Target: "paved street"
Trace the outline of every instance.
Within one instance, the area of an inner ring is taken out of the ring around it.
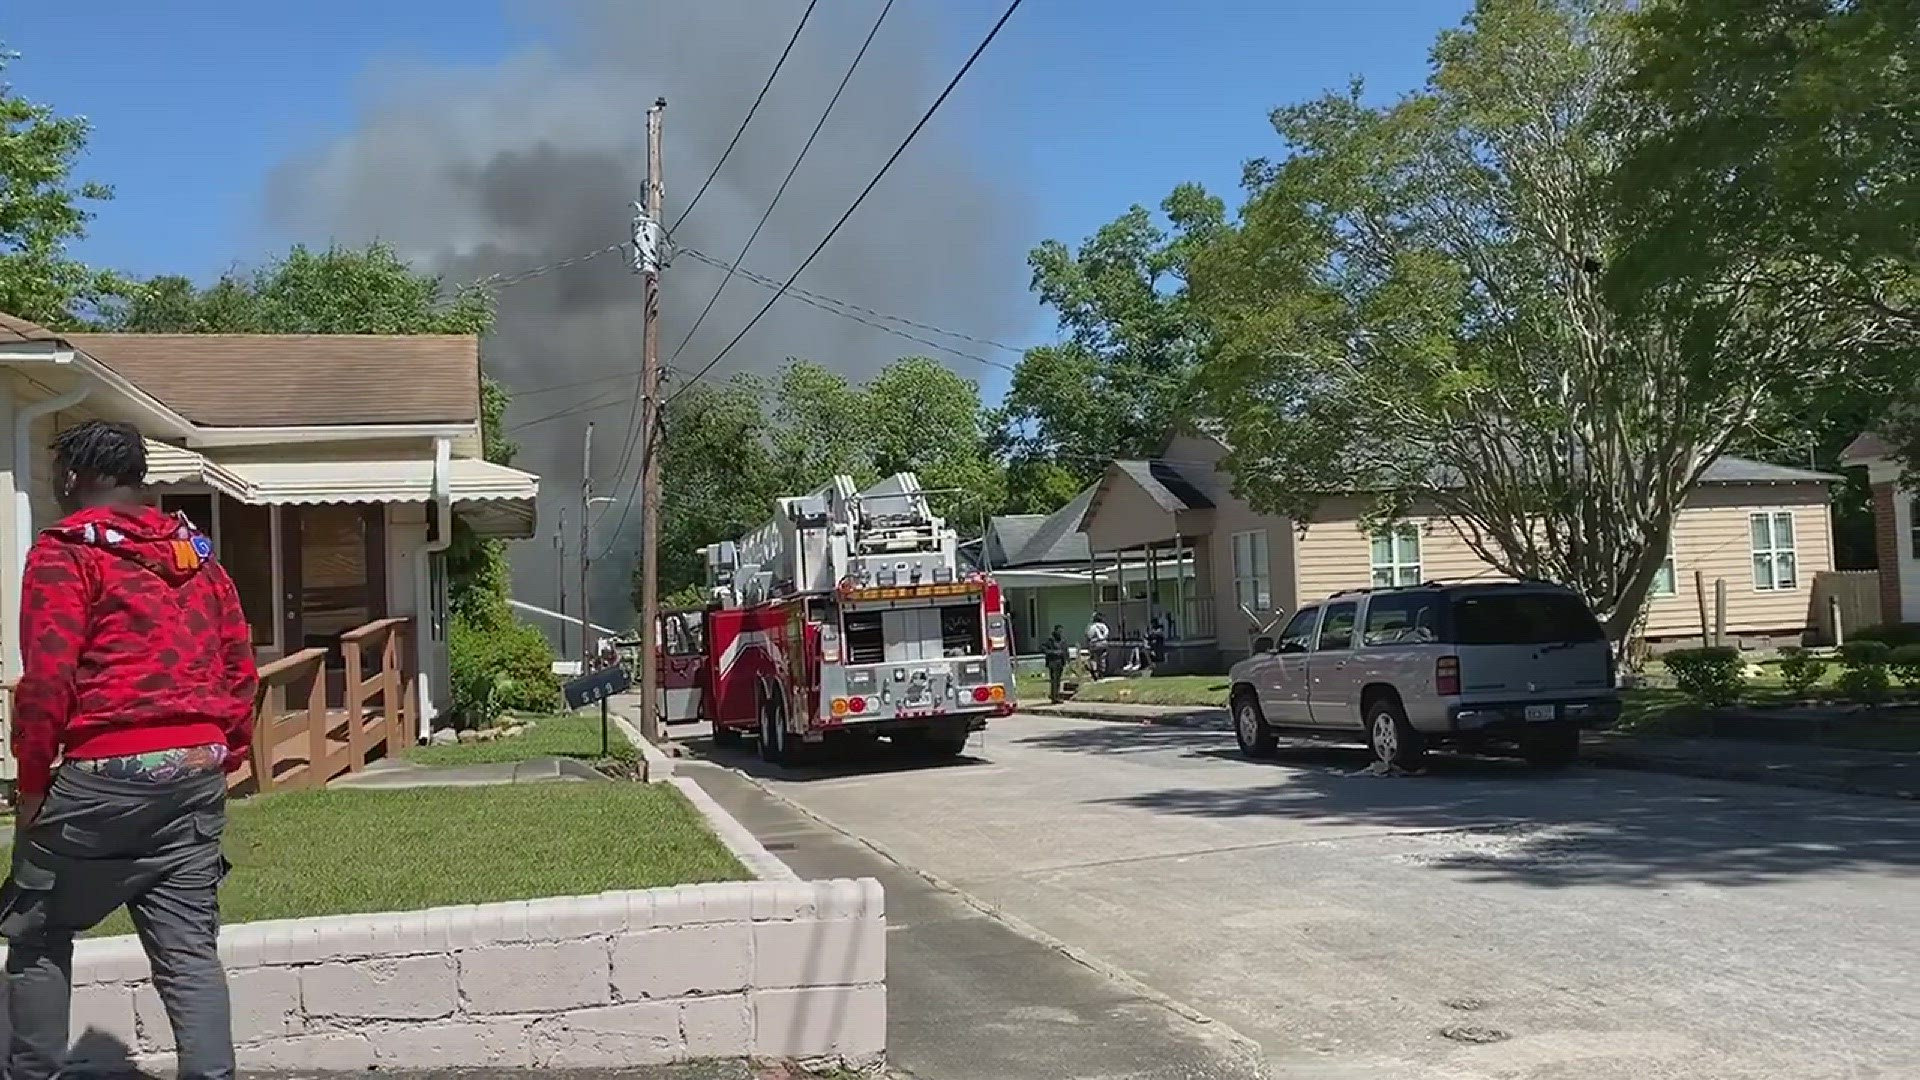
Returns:
[[[1362,751],[1312,746],[1285,750],[1273,764],[1241,760],[1228,733],[1020,716],[997,724],[962,762],[920,767],[868,760],[781,771],[729,754],[779,794],[910,864],[1120,969],[1260,1042],[1276,1075],[1324,1080],[1599,1080],[1907,1077],[1920,1074],[1920,810],[1912,803],[1662,775],[1594,770],[1548,776],[1505,762],[1442,759],[1425,777],[1385,778],[1362,774]]]

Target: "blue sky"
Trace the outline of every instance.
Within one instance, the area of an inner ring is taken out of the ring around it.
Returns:
[[[325,4],[262,4],[254,0],[185,0],[168,3],[106,1],[15,5],[4,31],[6,45],[23,54],[8,75],[29,96],[92,119],[96,130],[80,174],[116,186],[77,254],[90,261],[142,274],[177,272],[205,280],[236,263],[254,262],[288,242],[263,225],[263,186],[270,169],[348,128],[368,71],[390,62],[485,63],[526,49],[545,28],[511,5],[435,0],[338,0]],[[1134,202],[1154,203],[1177,183],[1193,179],[1234,197],[1242,159],[1280,150],[1264,116],[1271,107],[1362,77],[1382,96],[1418,86],[1434,33],[1459,21],[1468,0],[1199,0],[1183,5],[1128,0],[1029,0],[939,119],[996,163],[1033,238],[1078,239]],[[940,51],[956,64],[1002,7],[1001,0],[902,0],[934,6]],[[791,20],[800,0],[766,0],[770,19]],[[1029,340],[1047,337],[1051,320],[1036,310]]]

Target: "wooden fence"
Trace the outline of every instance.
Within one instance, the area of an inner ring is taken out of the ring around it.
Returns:
[[[230,785],[236,794],[321,787],[339,775],[362,770],[372,758],[402,756],[414,735],[413,681],[406,647],[412,620],[392,617],[367,624],[341,636],[346,669],[342,708],[328,708],[327,650],[310,647],[261,667],[253,744],[248,764],[232,775]],[[296,704],[288,701],[290,692],[302,699]]]
[[[1838,642],[1840,633],[1849,638],[1861,629],[1881,625],[1883,619],[1879,586],[1879,571],[1822,571],[1815,574],[1811,591],[1810,623],[1817,643],[1830,645]],[[1834,626],[1836,613],[1840,626]]]

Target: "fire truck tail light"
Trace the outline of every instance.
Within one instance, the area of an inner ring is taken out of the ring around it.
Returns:
[[[848,713],[850,704],[847,698],[833,698],[831,705],[832,714],[837,717],[844,716]]]
[[[841,654],[839,636],[837,631],[831,627],[822,627],[819,637],[822,662],[826,664],[839,664],[841,660]]]
[[[1003,687],[999,685],[994,685],[989,688],[989,697],[991,701],[998,702],[1004,700],[1005,696],[1005,691]]]
[[[990,651],[1005,651],[1008,646],[1005,615],[995,614],[988,617],[987,624],[988,647]]]
[[[847,700],[848,712],[855,714],[860,714],[865,712],[867,708],[867,700],[861,697],[854,697]]]

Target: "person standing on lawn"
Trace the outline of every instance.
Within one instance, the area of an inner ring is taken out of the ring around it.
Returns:
[[[1041,644],[1041,651],[1045,664],[1049,680],[1049,699],[1052,704],[1059,704],[1062,700],[1062,686],[1063,674],[1067,659],[1067,647],[1064,639],[1062,626],[1055,625],[1050,636]]]
[[[1112,634],[1103,614],[1095,611],[1085,631],[1085,639],[1089,657],[1089,668],[1091,677],[1096,680],[1109,675],[1107,649]]]
[[[154,983],[174,1032],[181,1080],[234,1076],[229,994],[217,947],[219,921],[217,889],[228,869],[220,847],[225,823],[226,775],[247,759],[257,678],[248,627],[233,582],[215,561],[209,539],[181,515],[169,515],[143,501],[146,455],[141,433],[130,425],[94,420],[63,431],[53,445],[60,501],[69,515],[40,535],[27,557],[20,601],[23,674],[16,691],[12,748],[18,764],[19,803],[11,874],[0,897],[0,934],[8,943],[9,1080],[48,1080],[62,1071],[68,1055],[73,939],[125,905],[150,961]]]

